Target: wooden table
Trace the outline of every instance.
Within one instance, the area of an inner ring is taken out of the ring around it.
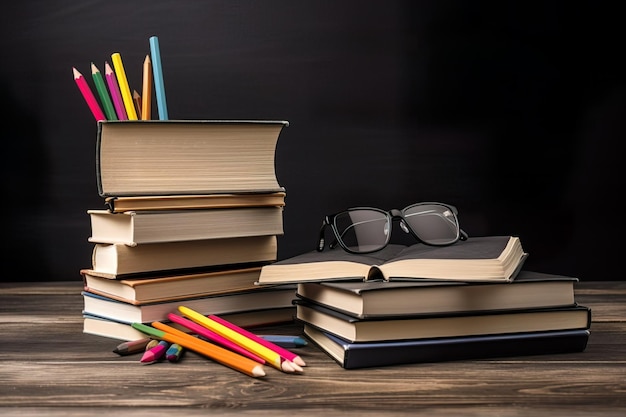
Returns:
[[[308,364],[302,375],[285,374],[269,367],[264,378],[251,378],[189,351],[180,363],[139,364],[138,356],[118,356],[111,351],[120,341],[82,333],[82,300],[80,282],[59,283],[0,283],[0,416],[84,416],[88,415],[151,416],[167,414],[185,416],[221,416],[242,415],[265,416],[331,416],[339,414],[353,416],[415,415],[496,416],[626,416],[626,282],[578,283],[576,293],[577,301],[592,308],[591,337],[586,351],[581,353],[418,364],[369,369],[345,370],[312,345],[297,350]],[[263,330],[288,334],[299,333],[302,328],[293,324]]]

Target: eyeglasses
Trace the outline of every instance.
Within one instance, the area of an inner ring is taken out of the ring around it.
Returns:
[[[411,205],[401,210],[395,209],[385,211],[377,208],[361,207],[352,208],[335,214],[326,216],[322,223],[317,249],[323,252],[325,245],[325,232],[326,226],[330,226],[337,240],[328,245],[331,249],[335,247],[337,243],[347,252],[360,254],[373,252],[383,249],[390,241],[393,220],[400,220],[400,226],[405,233],[409,233],[419,241],[427,245],[436,246],[444,246],[453,244],[460,240],[467,240],[468,236],[460,227],[457,215],[457,210],[454,206],[435,202],[424,202]]]

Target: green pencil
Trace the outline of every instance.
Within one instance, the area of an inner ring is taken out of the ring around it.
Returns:
[[[91,63],[92,75],[99,97],[100,97],[103,108],[108,120],[118,120],[117,116],[100,71],[93,63]]]

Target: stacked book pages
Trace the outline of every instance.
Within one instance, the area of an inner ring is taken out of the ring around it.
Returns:
[[[168,321],[168,315],[184,305],[204,314],[218,314],[241,326],[253,326],[293,320],[295,285],[257,286],[261,267],[277,260],[277,237],[283,234],[283,212],[286,194],[275,176],[275,150],[280,132],[288,123],[283,121],[99,121],[96,148],[96,170],[99,195],[104,199],[103,209],[87,210],[91,225],[91,235],[88,240],[94,244],[91,266],[80,271],[84,282],[83,332],[123,340],[141,339],[146,336],[130,325],[134,322]]]
[[[314,251],[276,262],[262,267],[259,284],[295,283],[297,287],[296,300],[296,317],[303,325],[305,335],[342,367],[348,369],[437,361],[579,352],[586,348],[591,320],[591,309],[576,303],[574,288],[578,278],[524,270],[522,265],[528,254],[522,249],[519,237],[511,236],[469,237],[450,246],[434,247],[418,243],[411,246],[389,245],[379,252],[367,254],[353,254],[337,248],[320,252]]]

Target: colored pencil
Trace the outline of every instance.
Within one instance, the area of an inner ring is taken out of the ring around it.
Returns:
[[[105,113],[108,120],[118,120],[115,110],[100,70],[96,67],[93,61],[91,64],[92,76],[98,93]]]
[[[303,338],[299,336],[285,335],[279,335],[259,334],[258,336],[265,340],[269,341],[275,344],[284,348],[296,348],[306,346],[308,345],[308,342]]]
[[[114,106],[116,111],[118,120],[128,120],[128,119],[121,95],[118,83],[115,75],[109,63],[105,61],[105,77],[107,82]]]
[[[151,105],[153,77],[153,73],[151,60],[149,55],[146,55],[143,66],[142,102],[141,107],[141,120],[151,120]]]
[[[141,97],[139,93],[135,90],[133,90],[133,100],[137,114],[140,115],[141,113],[142,98]]]
[[[146,351],[158,345],[159,341],[158,339],[152,339],[145,347],[145,349]]]
[[[126,112],[128,120],[138,120],[136,112],[126,74],[120,53],[116,52],[111,55],[111,56],[115,73]]]
[[[166,341],[160,341],[157,345],[145,351],[143,355],[140,360],[141,363],[146,364],[151,364],[156,362],[164,358],[166,352],[170,345],[170,343]]]
[[[199,339],[187,334],[183,332],[189,338],[163,331],[141,323],[132,323],[132,327],[149,335],[172,343],[176,343],[187,349],[194,351],[215,361],[252,377],[261,377],[266,375],[262,365],[250,359],[229,350]]]
[[[96,99],[83,76],[77,69],[73,67],[73,71],[74,79],[84,99],[88,105],[93,115],[97,121],[106,120],[106,116],[105,116],[96,100]]]
[[[303,370],[299,366],[282,357],[276,352],[213,320],[185,306],[178,306],[179,311],[193,321],[215,332],[259,356],[265,359],[267,364],[275,368],[284,372],[300,372]]]
[[[168,361],[171,362],[177,362],[181,357],[183,353],[183,347],[176,343],[172,343],[166,352],[165,356]]]
[[[149,40],[152,59],[152,65],[154,86],[159,118],[161,120],[168,120],[168,112],[165,91],[161,57],[158,37],[152,36]]]
[[[297,355],[290,351],[278,345],[242,328],[215,315],[209,315],[208,318],[258,343],[268,348],[277,353],[284,358],[300,366],[306,366],[306,363]]]
[[[113,351],[115,353],[122,356],[136,353],[143,352],[148,344],[153,339],[149,338],[145,338],[131,341],[127,341],[119,344]]]
[[[192,321],[173,313],[168,313],[168,319],[173,322],[179,324],[200,336],[208,339],[212,342],[218,343],[220,345],[258,362],[265,365],[265,360],[259,356],[236,344],[222,336]]]

